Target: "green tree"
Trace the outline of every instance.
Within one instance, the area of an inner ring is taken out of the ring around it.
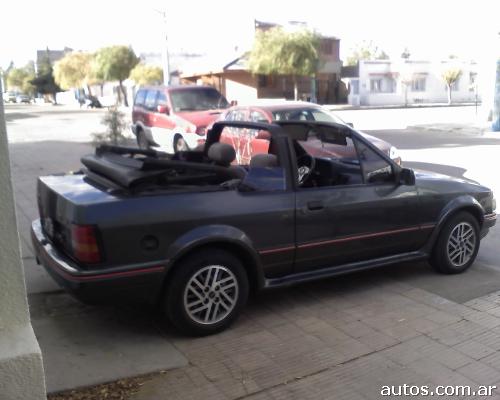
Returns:
[[[139,59],[131,48],[126,46],[112,46],[110,47],[101,48],[96,54],[96,75],[107,81],[118,81],[120,90],[122,95],[125,106],[128,106],[126,91],[123,85],[123,81],[128,78],[132,69],[139,63]]]
[[[128,127],[125,117],[125,114],[117,109],[116,107],[111,107],[104,116],[102,120],[102,124],[106,126],[106,132],[102,133],[93,133],[93,144],[96,146],[103,144],[110,143],[114,145],[120,145],[125,143],[128,139],[123,135],[123,131]]]
[[[14,68],[10,70],[6,80],[7,84],[10,89],[14,89],[21,90],[21,87],[25,77],[26,77],[26,70],[25,72],[23,68]]]
[[[73,53],[68,53],[60,60],[55,63],[54,68],[54,77],[57,84],[64,89],[87,87],[89,95],[92,95],[90,85],[92,70],[92,64],[93,54],[82,52],[71,52]]]
[[[132,70],[130,74],[130,79],[134,80],[138,85],[143,85],[160,84],[163,80],[163,71],[161,67],[155,66],[150,66],[140,63],[135,66]]]
[[[296,101],[298,97],[297,78],[300,76],[306,76],[313,77],[318,70],[319,57],[317,49],[319,40],[318,36],[313,32],[306,30],[301,30],[294,32],[286,32],[282,27],[277,27],[264,31],[257,32],[253,47],[249,55],[248,64],[252,73],[270,75],[268,74],[291,75],[294,82],[294,96]]]
[[[442,77],[445,82],[447,87],[448,99],[448,104],[452,104],[452,87],[454,83],[458,81],[462,73],[461,69],[454,67],[453,67],[446,70],[442,72]]]
[[[52,64],[50,60],[49,53],[48,47],[45,57],[41,61],[38,67],[38,71],[37,76],[29,82],[35,86],[37,92],[46,95],[51,95],[53,99],[54,104],[57,104],[56,93],[63,91],[57,84],[54,77]]]
[[[346,61],[347,65],[355,65],[361,60],[384,60],[389,59],[388,55],[371,41],[364,41],[352,48],[348,57]]]
[[[14,67],[14,63],[12,60],[9,64],[9,66],[4,70],[3,71],[3,76],[5,88],[4,86],[3,90],[6,91],[9,89],[10,89],[8,83],[8,77],[9,73]]]
[[[34,61],[29,61],[24,68],[26,75],[22,83],[21,88],[22,92],[31,96],[34,96],[36,93],[36,89],[34,85],[30,82],[36,77],[35,70],[35,65]]]
[[[35,87],[30,83],[35,77],[34,63],[31,60],[25,67],[19,68],[11,68],[6,78],[7,84],[11,89],[15,89],[24,93],[31,95],[33,95],[35,91]]]

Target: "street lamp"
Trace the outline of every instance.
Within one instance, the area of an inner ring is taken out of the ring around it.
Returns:
[[[165,43],[162,47],[162,55],[163,73],[163,77],[164,85],[170,85],[170,65],[169,60],[168,43],[167,26],[166,11],[162,10],[154,9],[156,12],[162,16],[164,25]]]

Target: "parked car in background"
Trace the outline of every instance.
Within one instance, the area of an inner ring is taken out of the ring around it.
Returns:
[[[16,102],[19,103],[23,103],[30,104],[32,100],[31,101],[31,97],[25,94],[20,94],[16,96]]]
[[[246,121],[270,123],[273,121],[306,121],[329,122],[348,125],[352,128],[352,124],[344,122],[342,119],[323,107],[312,103],[306,102],[286,101],[284,102],[277,102],[231,107],[222,114],[219,120],[232,121]],[[326,144],[318,142],[313,142],[305,144],[308,152],[315,156],[332,157],[347,156],[346,152],[354,154],[356,149],[343,146],[337,146],[333,144]],[[396,147],[385,141],[368,134],[359,132],[366,138],[385,153],[398,164],[401,164],[401,158]],[[265,144],[258,136],[258,132],[254,132],[254,137],[247,137],[251,142],[249,147]],[[222,140],[230,144],[234,145],[234,141],[231,134],[232,130],[229,129],[224,132]],[[243,148],[248,145],[241,141],[237,144]],[[239,134],[235,136],[241,139]]]
[[[63,288],[86,302],[146,301],[159,305],[177,328],[188,334],[205,335],[217,332],[229,326],[241,311],[250,292],[324,278],[405,261],[429,260],[437,271],[448,274],[461,273],[472,265],[479,249],[480,240],[496,222],[495,201],[491,190],[475,182],[401,167],[359,133],[346,125],[327,122],[285,120],[270,124],[236,121],[216,122],[209,131],[204,146],[196,151],[179,152],[173,156],[150,150],[104,146],[96,148],[96,153],[81,158],[86,169],[74,174],[39,177],[37,188],[39,218],[32,223],[32,239],[37,259]],[[265,153],[250,154],[249,160],[237,155],[240,150],[220,141],[225,129],[239,129],[241,136],[254,131],[269,142]],[[335,158],[311,155],[306,147],[319,144],[352,147],[356,153]]]
[[[135,97],[132,115],[132,132],[136,135],[138,144],[141,149],[147,149],[152,148],[170,153],[194,149],[205,142],[207,126],[211,125],[229,105],[228,101],[214,88],[209,86],[189,85],[182,86],[155,86],[140,88]]]
[[[5,102],[8,103],[16,103],[17,93],[12,91],[5,92],[3,97]]]

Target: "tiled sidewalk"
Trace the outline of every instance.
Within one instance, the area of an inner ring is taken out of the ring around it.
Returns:
[[[470,385],[474,391],[481,385],[500,385],[500,291],[461,305],[420,289],[379,276],[369,283],[359,275],[352,276],[265,294],[250,306],[244,316],[229,330],[218,335],[199,339],[171,338],[172,342],[186,357],[191,364],[187,367],[167,372],[146,383],[133,400],[216,399],[382,399],[380,392],[383,385],[413,385],[434,387],[438,385]],[[483,398],[500,399],[500,389],[492,396]]]

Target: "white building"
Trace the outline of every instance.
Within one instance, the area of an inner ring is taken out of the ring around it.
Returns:
[[[350,88],[348,99],[349,104],[365,106],[398,105],[426,103],[448,103],[448,97],[447,86],[442,77],[443,72],[452,68],[457,68],[461,70],[460,78],[452,85],[452,103],[475,102],[477,92],[477,71],[475,63],[451,60],[436,62],[407,60],[403,59],[398,61],[384,60],[364,60],[359,62],[357,77],[345,78]]]

